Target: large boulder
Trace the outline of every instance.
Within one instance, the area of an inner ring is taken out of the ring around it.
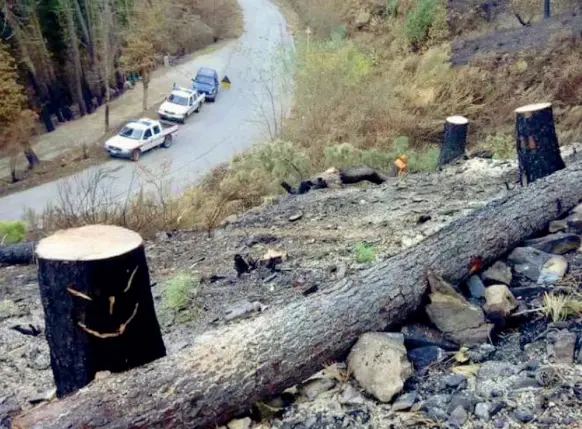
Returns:
[[[381,402],[390,402],[394,396],[402,391],[405,380],[413,374],[412,366],[408,360],[403,335],[395,333],[371,332],[362,335],[351,350],[348,356],[348,365],[354,377],[365,391],[374,396]]]

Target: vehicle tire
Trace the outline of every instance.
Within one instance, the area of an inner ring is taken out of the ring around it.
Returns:
[[[199,113],[202,105],[202,103],[200,102],[195,110],[195,113]]]
[[[162,147],[167,148],[171,147],[173,138],[172,135],[167,135],[165,138],[163,144],[162,142]]]
[[[134,149],[131,154],[131,160],[135,162],[139,161],[141,154],[141,150],[137,149]]]

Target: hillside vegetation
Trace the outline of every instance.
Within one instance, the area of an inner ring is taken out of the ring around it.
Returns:
[[[163,200],[163,215],[126,217],[123,209],[123,221],[139,219],[140,225],[127,225],[136,228],[212,228],[227,216],[262,203],[267,196],[283,192],[280,180],[295,182],[332,166],[338,168],[364,164],[390,172],[396,157],[403,152],[408,156],[409,171],[427,171],[435,168],[445,118],[456,113],[470,118],[470,150],[487,149],[497,158],[514,157],[514,109],[521,105],[546,100],[554,102],[557,127],[562,142],[568,143],[580,135],[582,127],[582,108],[577,104],[582,94],[582,69],[579,65],[582,42],[580,37],[561,32],[552,33],[549,44],[533,50],[525,49],[515,54],[478,53],[469,66],[451,66],[452,42],[495,33],[500,29],[522,26],[514,15],[533,23],[543,20],[541,3],[535,2],[540,12],[526,15],[523,11],[534,4],[525,0],[498,3],[497,9],[485,16],[477,2],[465,1],[450,2],[448,9],[443,0],[324,0],[320,1],[288,0],[311,32],[296,32],[296,50],[282,59],[293,78],[294,104],[291,117],[279,123],[271,141],[260,144],[210,173],[200,185],[189,190],[184,197],[175,199],[158,195],[140,196],[141,203],[132,206],[137,213],[143,207],[160,206],[154,202]],[[553,14],[570,13],[578,8],[576,1],[551,0]],[[118,215],[107,220],[115,223]]]

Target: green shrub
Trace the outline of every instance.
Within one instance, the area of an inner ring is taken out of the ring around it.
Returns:
[[[361,263],[369,263],[373,262],[376,258],[376,252],[373,246],[369,245],[368,243],[362,242],[358,242],[355,246],[355,256],[356,262]]]
[[[386,0],[385,13],[386,16],[390,16],[395,17],[398,13],[398,9],[400,1],[398,0]]]
[[[12,244],[17,243],[22,241],[26,238],[27,230],[27,226],[25,222],[19,221],[0,221],[0,244]]]
[[[410,43],[416,44],[422,42],[427,38],[429,31],[437,12],[437,0],[417,0],[413,8],[408,12],[406,22],[406,36]]]
[[[162,303],[165,308],[171,310],[176,311],[184,309],[187,307],[190,301],[196,294],[196,280],[193,275],[186,271],[180,271],[162,284]]]
[[[484,144],[485,147],[493,152],[493,159],[512,159],[516,157],[515,141],[513,136],[508,134],[493,134],[486,137]]]

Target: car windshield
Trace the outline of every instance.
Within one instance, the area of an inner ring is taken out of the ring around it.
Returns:
[[[137,129],[127,126],[126,126],[120,131],[119,135],[128,138],[137,140],[141,139],[143,132],[142,130]]]
[[[189,103],[188,102],[187,98],[183,97],[173,94],[172,94],[168,97],[168,101],[171,103],[183,106],[185,106]]]
[[[212,84],[214,83],[214,79],[212,77],[203,75],[198,75],[195,80],[196,82],[206,84]]]

